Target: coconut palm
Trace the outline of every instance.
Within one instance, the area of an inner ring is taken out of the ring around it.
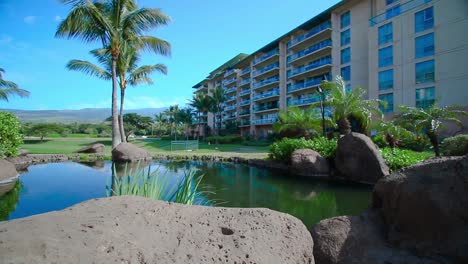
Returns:
[[[0,100],[8,101],[10,95],[15,95],[21,97],[28,97],[30,93],[26,90],[19,88],[19,86],[15,83],[11,81],[4,80],[2,74],[6,71],[2,68],[0,68]]]
[[[225,92],[225,90],[220,87],[216,87],[213,91],[211,96],[213,102],[211,111],[215,116],[214,115],[215,122],[215,126],[218,136],[220,133],[221,124],[222,116],[222,112],[224,109],[223,105],[227,100],[228,98]]]
[[[459,110],[457,106],[445,107],[439,107],[434,104],[426,109],[404,106],[399,106],[399,113],[395,117],[398,122],[404,126],[418,133],[423,132],[429,139],[432,145],[436,157],[440,156],[440,151],[439,147],[440,141],[440,130],[445,128],[444,122],[448,121],[452,122],[461,127],[463,126],[462,122],[457,118],[460,116],[468,116],[467,111]]]
[[[171,106],[166,110],[164,112],[165,115],[167,116],[170,123],[171,129],[171,135],[174,134],[175,136],[175,140],[177,140],[177,122],[178,122],[177,118],[178,118],[179,107],[176,103],[175,105]]]
[[[103,48],[109,49],[111,57],[112,102],[112,148],[116,147],[121,141],[118,122],[117,103],[117,62],[120,55],[122,46],[129,42],[153,52],[164,54],[169,54],[168,43],[160,39],[150,36],[143,35],[143,33],[156,28],[162,25],[167,25],[170,19],[158,9],[144,8],[138,8],[135,0],[60,0],[63,3],[72,5],[72,9],[68,15],[59,25],[56,33],[56,37],[76,38],[81,39],[85,42],[101,41]]]
[[[192,124],[193,122],[193,115],[194,117],[193,109],[188,107],[187,108],[181,109],[177,114],[177,120],[184,125],[184,133],[186,134],[187,140],[188,138],[188,130]]]
[[[319,118],[319,114],[316,110],[312,108],[308,108],[303,111],[303,110],[297,107],[289,107],[289,108],[279,113],[279,122],[273,126],[274,130],[279,133],[287,131],[299,131],[306,139],[310,139],[312,135],[316,135],[321,128],[321,119]]]
[[[192,99],[190,102],[190,106],[192,106],[196,110],[198,117],[198,139],[201,132],[200,129],[202,127],[200,123],[201,121],[201,114],[205,112],[208,112],[213,106],[213,102],[212,98],[208,95],[207,94],[197,93]],[[206,137],[206,133],[204,133],[205,138]]]
[[[351,132],[351,125],[349,119],[351,117],[356,120],[367,130],[374,115],[380,118],[384,117],[379,108],[379,104],[385,104],[381,101],[376,99],[367,100],[363,99],[365,94],[364,90],[358,87],[354,88],[350,91],[346,91],[346,85],[341,76],[337,76],[334,82],[323,81],[321,85],[324,89],[330,91],[326,98],[325,105],[331,107],[333,110],[333,120],[336,124],[341,135],[342,134],[346,134]]]

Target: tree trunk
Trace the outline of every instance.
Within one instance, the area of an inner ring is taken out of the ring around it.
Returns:
[[[428,137],[433,147],[434,151],[436,157],[440,157],[440,151],[439,147],[438,134],[435,132],[427,132],[426,134]]]
[[[121,91],[120,106],[119,124],[119,128],[122,142],[127,142],[128,140],[125,134],[123,117],[124,111],[124,104],[125,90],[126,89],[121,87]]]
[[[201,112],[199,112],[198,115],[198,132],[197,139],[199,142],[201,130],[201,119],[200,121],[201,117]]]
[[[121,139],[119,131],[118,111],[117,104],[117,81],[116,70],[117,56],[112,56],[112,148],[116,147],[121,143]]]
[[[345,135],[351,133],[351,126],[349,120],[345,117],[344,117],[339,120],[338,120],[337,124],[338,128],[340,134]]]

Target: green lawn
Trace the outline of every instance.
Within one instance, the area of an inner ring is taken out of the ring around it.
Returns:
[[[154,154],[187,155],[209,155],[227,157],[261,158],[266,158],[269,147],[267,146],[247,146],[239,144],[224,144],[220,145],[201,143],[198,150],[191,151],[181,150],[175,150],[171,151],[171,146],[170,141],[164,141],[152,139],[138,139],[130,142],[149,151]],[[105,155],[110,157],[111,151],[111,138],[85,138],[67,137],[65,138],[47,138],[42,142],[37,139],[26,139],[21,148],[30,151],[31,154],[69,154],[73,153],[80,148],[95,143],[101,143],[105,145]]]

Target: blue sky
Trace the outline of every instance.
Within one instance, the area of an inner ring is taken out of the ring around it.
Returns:
[[[173,103],[185,104],[192,94],[192,86],[202,80],[211,71],[239,53],[251,53],[255,51],[336,3],[338,0],[323,1],[299,0],[233,0],[138,0],[139,6],[160,8],[173,19],[170,25],[152,32],[155,36],[168,40],[172,45],[172,56],[168,58],[147,54],[143,56],[142,64],[165,63],[170,73],[166,75],[153,74],[154,86],[142,85],[127,89],[126,108],[131,109],[151,107],[165,107]],[[76,39],[69,40],[53,38],[60,19],[66,17],[70,7],[62,4],[57,0],[0,0],[0,68],[7,70],[4,79],[13,81],[32,93],[29,99],[12,98],[8,103],[0,101],[0,108],[39,110],[96,108],[110,107],[111,84],[77,72],[66,71],[65,66],[70,59],[93,60],[87,51],[99,47],[100,43],[86,44]]]

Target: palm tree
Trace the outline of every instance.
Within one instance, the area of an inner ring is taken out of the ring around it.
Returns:
[[[341,76],[337,76],[334,82],[323,81],[321,85],[324,89],[330,91],[326,98],[325,105],[333,108],[333,120],[336,124],[341,135],[342,134],[346,134],[351,132],[351,125],[349,119],[350,118],[356,119],[367,131],[372,119],[374,113],[380,118],[384,117],[378,106],[384,102],[376,99],[368,100],[363,99],[365,94],[364,90],[358,87],[354,88],[350,91],[346,91],[346,85]]]
[[[171,124],[171,135],[174,134],[175,136],[175,140],[177,140],[177,128],[176,128],[178,120],[177,122],[177,120],[179,109],[178,105],[176,104],[174,105],[169,107],[169,109],[165,110],[164,113],[167,117],[168,116],[169,121]]]
[[[196,110],[198,117],[198,137],[197,139],[199,140],[200,131],[201,125],[200,126],[201,118],[201,114],[208,111],[213,108],[213,101],[212,99],[209,95],[205,94],[199,93],[194,96],[190,102],[190,106],[192,106]],[[205,138],[206,137],[206,133],[204,133]]]
[[[177,114],[177,120],[183,124],[184,126],[184,131],[188,141],[188,134],[187,132],[190,126],[192,125],[193,121],[193,116],[194,114],[192,109],[188,107],[187,108],[181,109]]]
[[[380,121],[376,126],[376,130],[384,134],[386,142],[387,142],[388,146],[390,146],[393,152],[394,149],[397,145],[400,139],[406,137],[406,138],[410,138],[414,137],[414,134],[408,130],[403,127],[399,125],[394,121]]]
[[[220,87],[216,87],[213,91],[211,96],[213,102],[211,112],[214,113],[215,125],[216,130],[218,135],[220,134],[221,122],[222,116],[221,115],[224,108],[223,105],[227,100],[228,98],[225,92],[225,90]],[[218,116],[218,121],[216,120],[217,118]]]
[[[398,122],[404,126],[418,133],[422,131],[429,139],[432,145],[436,157],[440,157],[439,141],[440,143],[440,130],[445,128],[444,121],[451,121],[461,127],[463,126],[462,122],[458,118],[458,116],[468,116],[467,111],[459,110],[457,106],[445,107],[439,107],[434,104],[426,109],[404,106],[399,107],[399,113],[395,117]]]
[[[289,108],[279,113],[279,122],[273,126],[274,130],[278,132],[293,131],[299,131],[306,139],[310,139],[312,135],[316,135],[321,128],[321,120],[318,113],[312,108],[308,108],[303,111],[303,110],[297,107],[289,107]]]
[[[2,74],[6,71],[2,68],[0,68],[0,100],[3,100],[8,102],[10,94],[11,95],[16,95],[20,97],[28,97],[30,93],[26,90],[19,88],[19,86],[15,83],[11,81],[4,80]]]
[[[147,50],[162,54],[169,54],[168,43],[155,37],[142,35],[145,32],[163,25],[167,25],[170,19],[158,9],[144,8],[139,8],[134,0],[60,0],[63,3],[72,5],[72,9],[68,15],[59,25],[56,33],[56,37],[78,38],[86,42],[101,41],[103,48],[110,50],[111,60],[112,100],[112,148],[116,147],[121,141],[119,130],[117,108],[117,62],[121,52],[121,48],[125,43],[130,42],[139,47],[143,47]]]
[[[158,125],[158,131],[161,131],[162,129],[163,124],[167,123],[167,119],[164,113],[160,112],[160,113],[155,115],[155,119],[154,119],[155,121]],[[161,135],[162,134],[158,135],[161,136]]]

